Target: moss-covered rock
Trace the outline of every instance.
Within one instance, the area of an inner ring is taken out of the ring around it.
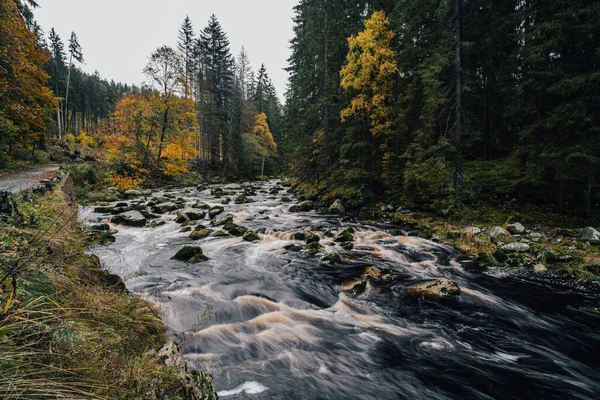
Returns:
[[[338,234],[335,238],[334,241],[338,243],[342,243],[351,242],[354,240],[353,231],[349,228],[345,229]]]
[[[235,200],[235,204],[245,204],[252,203],[255,201],[245,195],[239,195]]]
[[[298,203],[290,208],[289,211],[293,213],[303,212],[307,212],[312,210],[314,207],[314,202],[312,201],[304,201],[299,203]]]
[[[250,230],[245,233],[244,232],[243,239],[246,241],[251,242],[258,241],[260,240],[260,236],[255,232]]]
[[[189,238],[193,240],[199,240],[207,237],[210,236],[213,231],[209,229],[204,228],[200,228],[202,229],[195,230],[190,234]]]
[[[177,252],[171,259],[188,262],[199,255],[203,256],[203,251],[201,247],[197,246],[185,246]]]
[[[241,237],[245,235],[248,231],[248,229],[244,227],[233,224],[230,226],[225,226],[224,228],[232,235],[237,237]]]
[[[318,243],[320,242],[320,237],[317,235],[311,232],[305,234],[305,240],[307,244]]]
[[[342,259],[340,255],[336,253],[330,253],[321,259],[321,262],[326,263],[328,263],[334,265],[338,265],[343,263]]]
[[[147,220],[140,212],[136,211],[127,211],[129,212],[122,213],[115,216],[111,219],[111,223],[120,224],[128,226],[138,227],[142,227],[146,226]]]
[[[461,290],[458,284],[446,278],[439,278],[425,281],[406,287],[407,294],[415,297],[428,299],[429,300],[445,300],[454,299],[461,295]]]

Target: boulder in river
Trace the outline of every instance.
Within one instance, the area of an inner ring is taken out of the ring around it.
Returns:
[[[224,185],[224,189],[229,191],[234,190],[240,190],[242,189],[241,185],[237,184],[229,184],[225,186]]]
[[[178,213],[177,217],[176,222],[181,223],[183,223],[189,221],[197,221],[202,219],[205,217],[206,213],[197,209],[191,208],[186,208]]]
[[[159,214],[163,214],[172,211],[179,209],[180,207],[176,204],[172,202],[165,202],[152,206],[152,211]]]
[[[142,192],[138,190],[132,189],[130,190],[128,190],[123,193],[125,198],[131,198],[138,197],[142,195]]]
[[[366,290],[367,286],[367,281],[363,279],[364,280],[356,280],[348,282],[347,282],[342,286],[342,290],[345,292],[350,293],[356,295],[362,294]]]
[[[294,205],[290,207],[289,211],[294,213],[311,211],[314,207],[314,202],[309,200],[305,201],[303,201]]]
[[[592,227],[587,227],[583,229],[582,229],[580,233],[580,240],[585,241],[583,242],[588,242],[593,245],[600,245],[600,232],[594,228]]]
[[[208,217],[212,219],[224,212],[224,207],[220,206],[215,206],[211,208],[208,215],[210,216]]]
[[[248,229],[244,227],[236,225],[232,223],[230,224],[225,224],[227,225],[223,228],[228,231],[230,235],[237,237],[241,237],[245,235],[248,231]]]
[[[455,299],[461,294],[461,290],[458,284],[446,278],[440,278],[425,281],[408,286],[406,290],[409,295],[430,300],[440,300]]]
[[[185,246],[177,252],[171,259],[187,262],[191,264],[194,264],[199,262],[208,260],[207,256],[204,256],[202,248],[198,246]]]
[[[233,221],[233,216],[231,215],[227,215],[227,216],[214,220],[211,222],[211,226],[216,226],[214,227],[226,225],[228,223],[232,223]]]
[[[355,239],[354,238],[351,228],[347,228],[342,231],[335,237],[334,241],[338,243],[344,243],[351,242]]]
[[[497,226],[498,227],[493,227],[488,230],[487,235],[489,239],[493,242],[497,244],[505,244],[514,242],[514,238],[512,236],[508,231],[501,227]]]
[[[207,237],[210,236],[213,231],[212,230],[201,227],[199,227],[200,229],[195,230],[191,233],[189,237],[193,240],[199,240]]]
[[[346,213],[346,209],[341,200],[337,198],[334,202],[329,208],[329,212],[332,214],[337,214],[341,215]]]
[[[111,218],[111,222],[117,224],[136,227],[142,227],[146,226],[147,220],[140,212],[136,211],[129,211],[117,215]]]
[[[260,236],[256,232],[249,230],[243,235],[243,240],[246,241],[251,242],[258,241],[260,240]]]
[[[517,222],[518,223],[514,223],[507,226],[506,230],[510,233],[514,235],[519,235],[524,233],[525,232],[525,228],[522,224]]]
[[[243,204],[252,203],[255,201],[245,195],[239,195],[235,200],[235,204]]]
[[[315,243],[319,243],[320,241],[320,237],[317,235],[311,232],[310,232],[305,235],[305,240],[307,244]]]
[[[343,262],[340,255],[336,253],[330,253],[321,259],[321,262],[326,263],[328,263],[333,265],[342,264]]]
[[[201,209],[210,209],[210,206],[204,202],[198,201],[191,206],[192,208]]]

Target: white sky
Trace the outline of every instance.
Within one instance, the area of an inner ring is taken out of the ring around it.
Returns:
[[[284,70],[289,56],[289,41],[293,35],[293,8],[299,0],[37,0],[41,7],[34,11],[36,18],[46,35],[53,26],[67,46],[71,31],[75,30],[82,46],[85,63],[81,68],[92,74],[96,69],[103,78],[139,85],[146,79],[141,72],[153,50],[162,45],[176,46],[178,30],[187,14],[191,17],[196,33],[205,27],[210,16],[215,14],[229,37],[232,52],[236,57],[242,46],[246,48],[255,71],[264,63],[282,99],[286,87],[288,75]]]

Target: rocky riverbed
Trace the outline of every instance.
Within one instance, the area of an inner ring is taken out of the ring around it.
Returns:
[[[403,224],[376,225],[340,218],[344,206],[340,202],[325,213],[317,213],[312,202],[300,202],[279,182],[216,185],[165,191],[128,191],[117,202],[81,209],[81,219],[112,244],[92,249],[106,268],[122,277],[130,291],[157,304],[168,327],[182,341],[185,358],[190,365],[211,373],[222,398],[257,399],[412,399],[501,398],[590,399],[600,392],[597,372],[600,365],[595,353],[600,343],[600,316],[593,311],[600,306],[600,297],[594,285],[575,284],[562,276],[527,263],[511,269],[508,260],[515,255],[535,255],[536,243],[531,232],[508,232],[522,227],[474,228],[452,234],[468,243],[493,244],[494,263],[483,271],[482,260],[469,259],[442,242],[438,232],[419,228],[412,232]]]

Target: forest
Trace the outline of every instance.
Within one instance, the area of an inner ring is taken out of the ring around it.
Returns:
[[[517,399],[595,399],[600,392],[598,357],[600,322],[600,2],[596,0],[285,0],[210,2],[111,1],[93,2],[25,0],[0,0],[0,397],[7,399],[344,399],[378,400]],[[140,81],[123,83],[95,71],[98,53],[117,65],[114,75],[133,67]],[[52,26],[40,26],[42,7],[52,7]],[[122,55],[140,48],[139,65]],[[88,44],[91,32],[110,46]],[[141,35],[142,24],[161,36]],[[288,74],[285,91],[278,72]],[[247,47],[233,48],[241,35]],[[287,68],[272,69],[278,57]],[[103,28],[89,22],[92,12]],[[121,7],[138,7],[134,16]],[[281,21],[287,14],[287,37]]]

